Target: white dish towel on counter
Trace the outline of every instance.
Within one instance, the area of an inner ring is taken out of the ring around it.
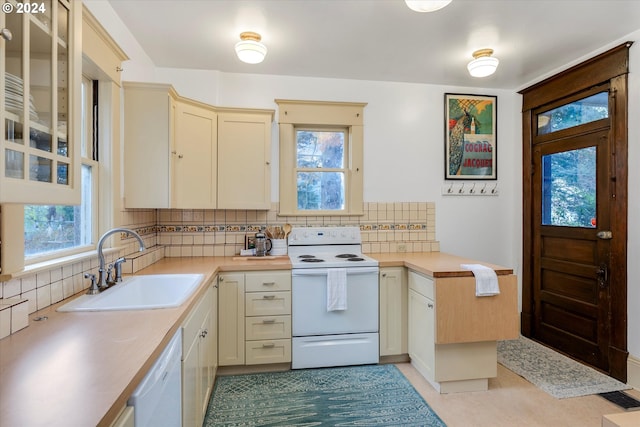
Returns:
[[[345,268],[329,268],[327,274],[327,311],[338,311],[347,309],[347,273]]]
[[[476,280],[476,296],[480,297],[483,296],[492,296],[500,294],[498,279],[494,270],[481,264],[461,264],[461,268],[472,271]]]

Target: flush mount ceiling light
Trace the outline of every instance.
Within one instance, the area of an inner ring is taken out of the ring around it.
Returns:
[[[436,11],[443,8],[449,4],[453,0],[405,0],[406,5],[411,9],[417,12],[431,12]]]
[[[492,49],[481,49],[474,52],[473,53],[474,60],[468,63],[467,67],[471,76],[476,77],[485,77],[491,75],[496,71],[499,61],[497,58],[490,56],[494,53]]]
[[[241,42],[236,43],[235,48],[236,53],[239,59],[245,63],[254,64],[262,62],[267,53],[267,47],[261,42],[261,38],[260,34],[253,32],[242,32],[240,35]]]

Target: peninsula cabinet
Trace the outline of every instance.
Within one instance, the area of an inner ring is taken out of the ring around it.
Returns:
[[[169,84],[159,84],[124,82],[124,145],[125,207],[130,208],[223,209],[270,209],[271,169],[270,164],[271,150],[271,123],[273,119],[273,110],[219,108],[179,96]]]
[[[12,0],[6,0],[6,4],[13,12],[0,14],[0,27],[12,32],[12,40],[0,39],[0,53],[4,77],[0,83],[0,105],[2,105],[0,163],[0,203],[76,204],[80,204],[80,95],[82,6],[81,2],[61,0],[48,0],[35,3],[25,3]],[[28,5],[32,13],[21,13]]]
[[[408,348],[411,362],[439,393],[488,390],[488,379],[497,376],[497,340],[516,339],[519,334],[519,324],[517,302],[517,280],[514,274],[498,275],[500,295],[486,297],[475,297],[475,280],[474,276],[454,277],[431,277],[409,270],[408,275],[409,300],[408,313]]]
[[[408,353],[407,344],[407,323],[408,301],[407,269],[403,267],[387,267],[380,269],[380,293],[379,297],[380,305],[380,356],[392,356],[405,355]]]
[[[214,280],[204,296],[188,316],[183,325],[183,359],[182,363],[183,381],[182,418],[184,427],[201,426],[206,412],[213,386],[217,367],[217,326],[216,322],[217,306],[217,279]]]

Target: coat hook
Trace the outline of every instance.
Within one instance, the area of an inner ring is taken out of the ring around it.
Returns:
[[[483,187],[480,191],[481,194],[484,194],[486,192],[486,188],[487,184],[485,183]]]
[[[469,191],[470,194],[474,194],[475,193],[475,189],[476,183],[474,183],[472,187]]]
[[[449,188],[448,187],[447,193],[449,193],[449,194],[453,192],[453,184],[452,182]]]
[[[495,194],[497,189],[497,184],[498,186],[497,182],[494,187],[491,191],[492,194]]]
[[[459,194],[463,194],[464,193],[464,189],[465,183],[463,183],[458,192]]]

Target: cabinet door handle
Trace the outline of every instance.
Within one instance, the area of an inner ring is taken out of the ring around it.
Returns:
[[[265,343],[261,346],[264,348],[273,348],[275,347],[275,343]]]
[[[275,295],[265,295],[264,294],[263,299],[274,299],[275,297]]]
[[[271,286],[275,285],[275,282],[263,282],[263,286]]]
[[[208,332],[209,331],[205,329],[205,330],[202,331],[200,335],[201,338],[205,338],[207,336]]]
[[[429,309],[433,309],[434,307],[435,306],[431,303],[428,303],[427,306]]]
[[[265,324],[271,324],[275,323],[276,320],[274,319],[264,319],[262,323]]]

